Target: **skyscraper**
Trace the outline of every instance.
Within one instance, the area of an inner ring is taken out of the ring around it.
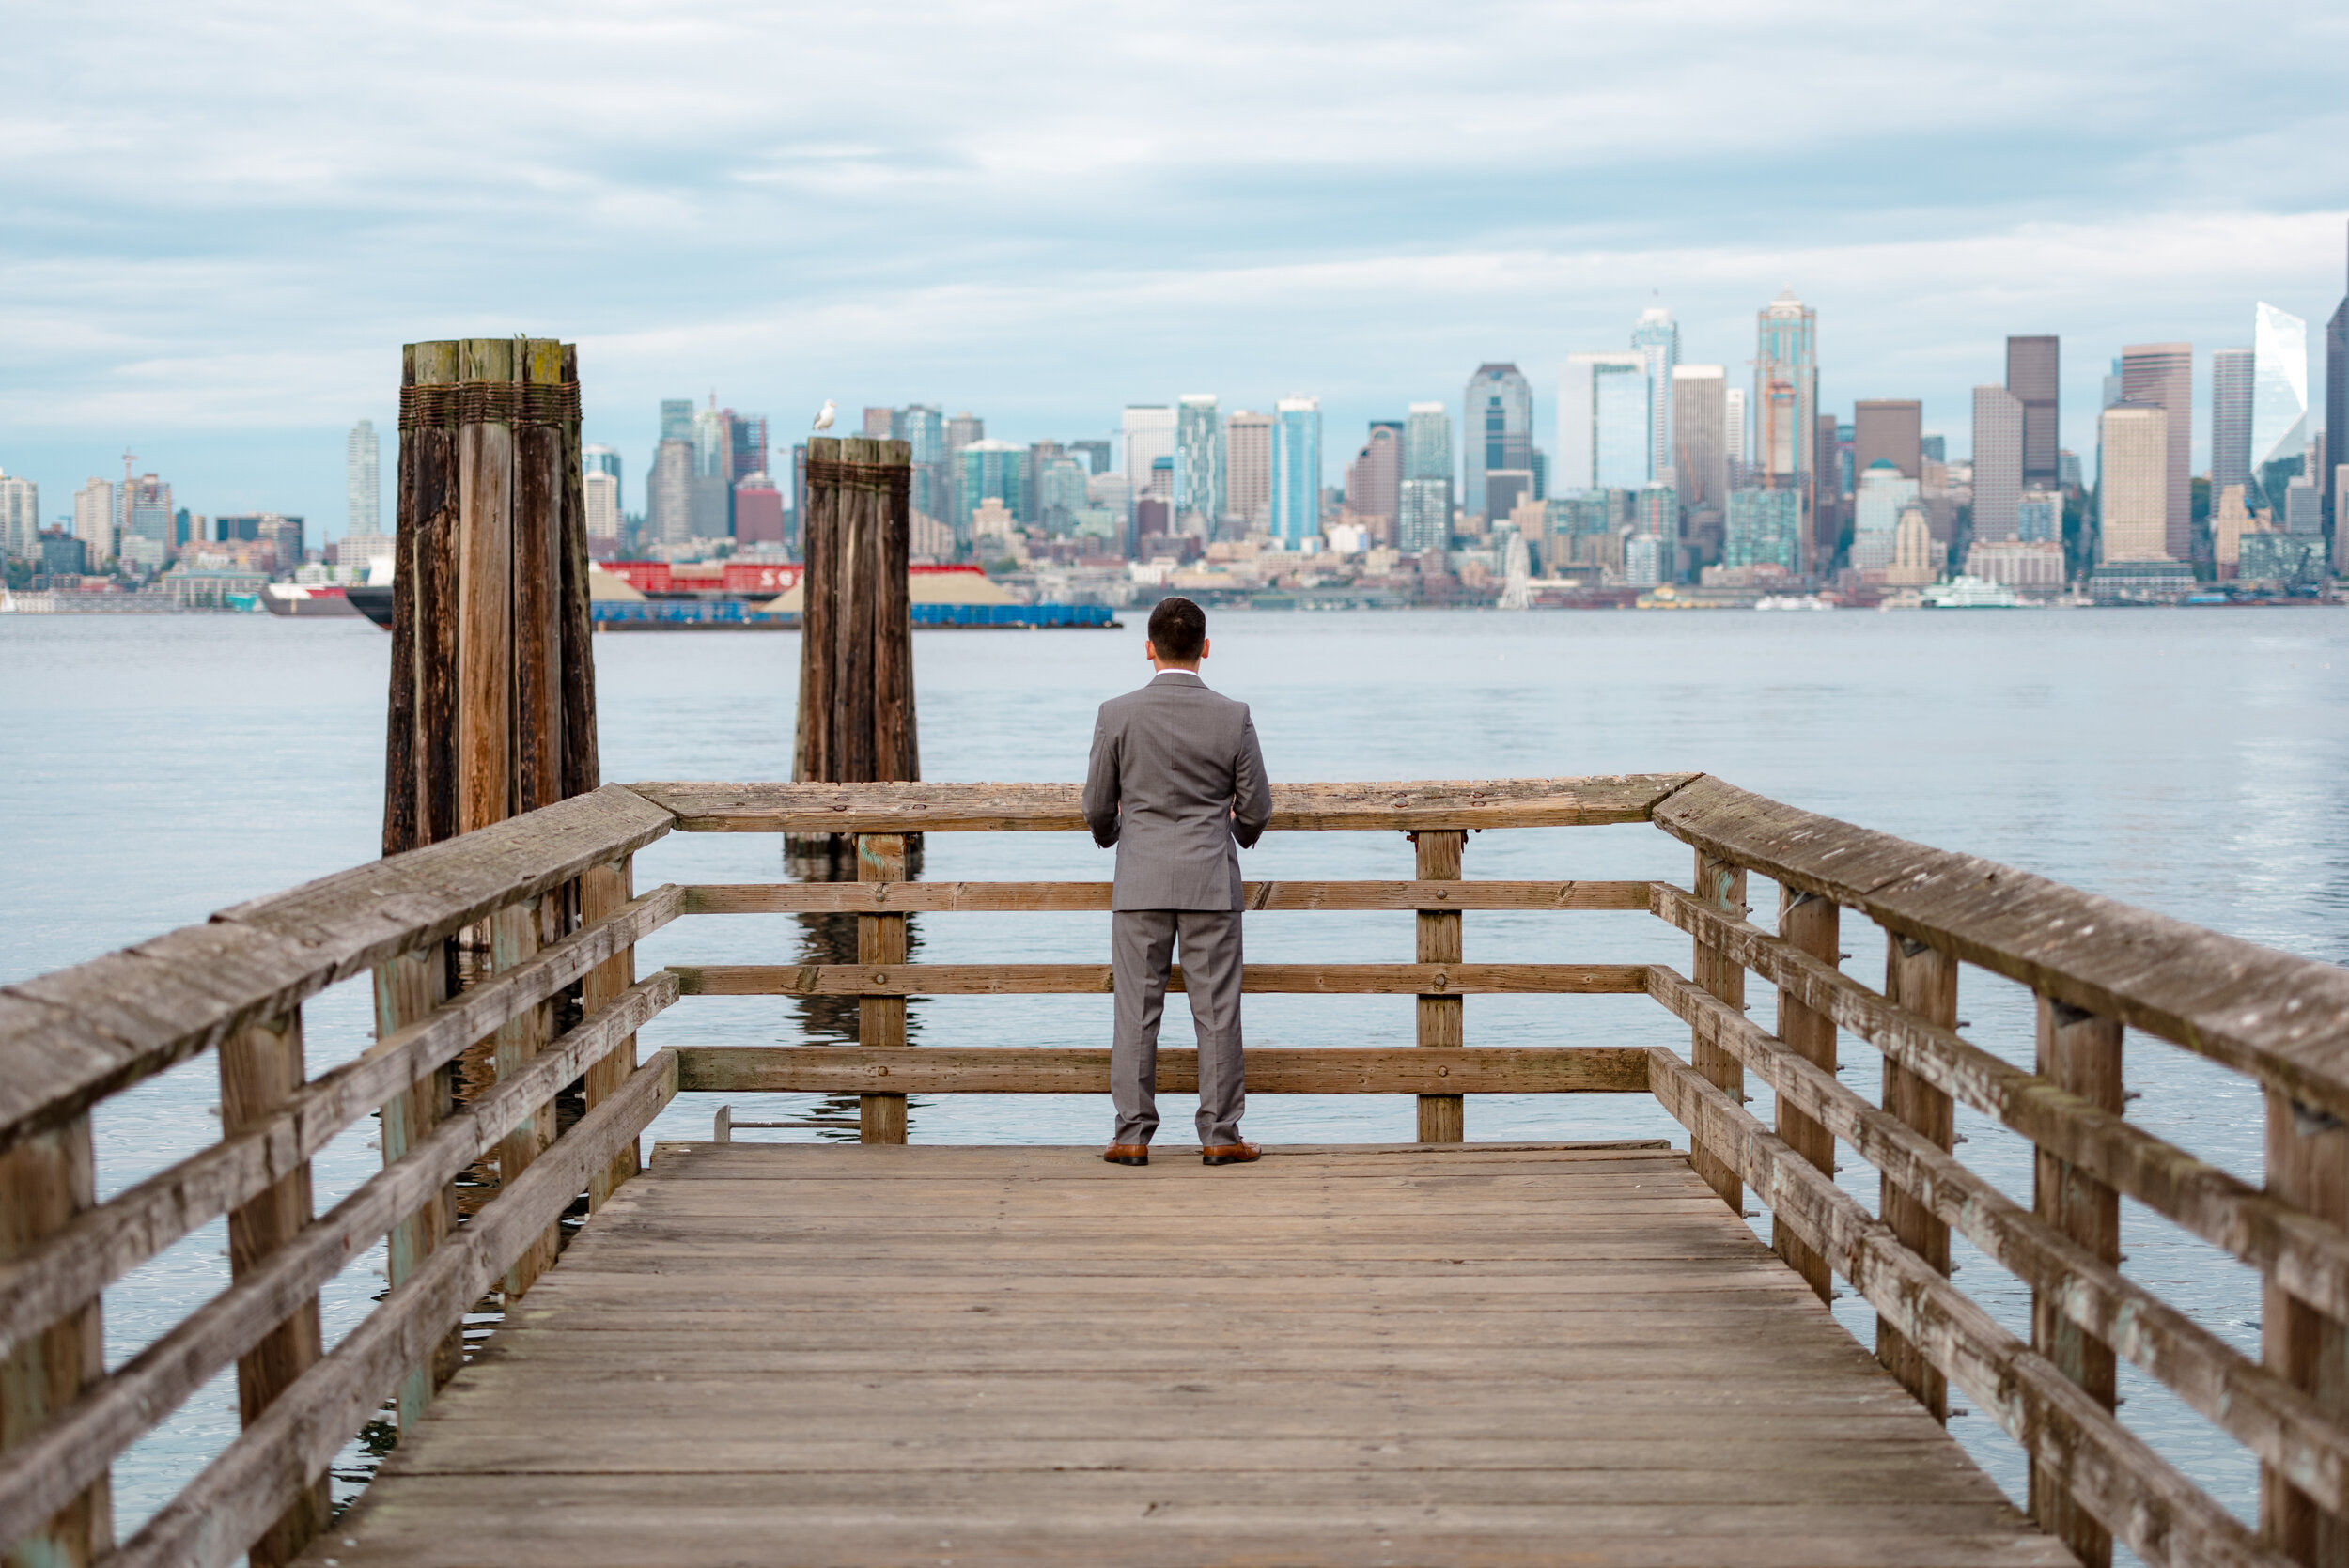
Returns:
[[[1372,528],[1377,543],[1393,544],[1402,473],[1403,423],[1397,421],[1373,421],[1365,443],[1346,472],[1346,506],[1355,519]]]
[[[116,487],[109,481],[93,475],[74,496],[73,535],[86,545],[91,567],[116,557]]]
[[[1657,482],[1669,483],[1675,452],[1673,372],[1679,362],[1680,346],[1677,326],[1669,310],[1658,307],[1642,312],[1631,333],[1631,348],[1644,358],[1648,389],[1650,441],[1649,476]]]
[[[1197,535],[1212,538],[1224,513],[1225,461],[1218,402],[1215,395],[1190,395],[1181,397],[1176,408],[1176,437],[1174,452],[1174,512],[1178,533],[1193,533],[1188,520],[1197,519]]]
[[[1761,488],[1796,489],[1808,502],[1817,404],[1815,315],[1788,287],[1758,313],[1754,397],[1755,448],[1750,459]],[[1802,554],[1797,570],[1810,570],[1814,554],[1808,529],[1800,529]]]
[[[2341,529],[2341,471],[2349,456],[2349,294],[2345,294],[2326,325],[2326,396],[2325,458],[2323,481],[2326,487],[2326,515],[2334,529],[2336,572],[2349,560],[2349,530]]]
[[[2165,495],[2166,530],[2162,547],[2167,559],[2182,563],[2191,558],[2191,343],[2126,346],[2123,351],[2120,392],[2125,403],[2156,407],[2165,412],[2164,430],[2169,451]],[[2127,559],[2155,559],[2147,555]]]
[[[2251,477],[2261,493],[2261,501],[2280,521],[2288,482],[2302,474],[2308,444],[2307,332],[2305,320],[2262,302],[2254,313],[2254,383],[2251,426]]]
[[[1730,485],[1732,489],[1742,488],[1749,482],[1750,447],[1750,424],[1748,413],[1748,394],[1743,387],[1724,386],[1724,444],[1731,476]]]
[[[981,439],[962,447],[955,456],[960,477],[957,489],[957,504],[960,509],[953,520],[958,540],[969,541],[972,516],[988,501],[997,501],[1019,519],[1023,498],[1024,450],[1007,442]]]
[[[2123,401],[2104,411],[2099,424],[2105,468],[2102,490],[2101,562],[2154,562],[2184,559],[2170,551],[2170,501],[2172,447],[2168,411],[2160,406]]]
[[[2255,354],[2249,347],[2215,350],[2211,364],[2211,423],[2210,489],[2214,501],[2230,486],[2246,486],[2249,481]]]
[[[1652,478],[1653,441],[1652,379],[1649,358],[1641,352],[1570,353],[1562,380],[1554,488],[1563,495],[1595,489],[1641,489]]]
[[[692,441],[694,433],[694,411],[691,399],[662,399],[660,405],[661,416],[661,441],[675,440]]]
[[[2052,488],[2059,483],[2060,339],[2053,334],[2008,336],[2005,387],[2022,405],[2022,483],[2027,487]]]
[[[1297,549],[1318,536],[1320,523],[1321,455],[1321,417],[1317,397],[1297,396],[1278,400],[1272,430],[1270,489],[1270,533],[1285,549]]]
[[[1237,411],[1225,422],[1226,505],[1247,532],[1261,532],[1270,528],[1272,416],[1247,411]]]
[[[346,533],[371,536],[380,533],[380,442],[370,420],[361,419],[348,433],[346,446],[347,505]]]
[[[1402,551],[1415,554],[1446,549],[1451,533],[1453,454],[1452,430],[1446,407],[1439,401],[1409,404],[1404,430],[1401,478],[1398,486],[1397,543]]]
[[[689,537],[705,539],[725,538],[731,535],[734,440],[732,410],[719,410],[712,393],[708,407],[695,411],[693,418],[692,468],[689,489]]]
[[[985,439],[985,423],[983,419],[968,411],[964,411],[945,420],[945,457],[949,458],[967,445]]]
[[[1122,427],[1124,438],[1125,474],[1132,481],[1137,496],[1146,489],[1156,458],[1173,456],[1175,447],[1176,419],[1174,409],[1165,405],[1128,405],[1124,411]]]
[[[1731,486],[1726,367],[1716,365],[1679,365],[1672,372],[1673,455],[1672,470],[1683,506],[1693,511],[1703,506],[1723,511]]]
[[[1495,470],[1532,471],[1532,396],[1531,384],[1514,364],[1486,363],[1479,367],[1465,389],[1462,434],[1464,480],[1461,504],[1470,514],[1486,516],[1486,473]]]
[[[2029,406],[2012,392],[1997,385],[1974,388],[1972,421],[1972,501],[1973,538],[1983,541],[2000,541],[2015,537],[2029,433]]]
[[[934,520],[945,520],[949,510],[947,474],[948,453],[945,420],[936,407],[915,404],[899,410],[896,423],[910,447],[910,508]]]
[[[646,498],[646,529],[652,540],[666,546],[679,545],[692,537],[693,444],[690,439],[665,437],[657,445],[648,473]],[[664,404],[664,428],[669,427]],[[692,421],[688,403],[688,429]]]
[[[0,472],[0,555],[39,560],[40,554],[38,486],[31,480],[10,477]]]
[[[620,480],[616,473],[589,469],[582,474],[585,535],[590,540],[617,541],[621,532]]]

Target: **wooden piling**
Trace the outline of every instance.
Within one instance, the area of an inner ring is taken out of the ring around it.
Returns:
[[[1464,1042],[1464,999],[1456,994],[1422,994],[1417,999],[1417,1044],[1422,1047],[1460,1047]],[[1462,917],[1458,909],[1421,910],[1416,919],[1418,963],[1460,964],[1464,955]],[[1461,876],[1466,831],[1423,831],[1410,835],[1416,849],[1416,877],[1421,881],[1457,881]],[[1465,1141],[1464,1094],[1421,1094],[1417,1101],[1417,1138],[1420,1142],[1457,1142]]]
[[[1831,965],[1839,960],[1840,908],[1831,899],[1781,888],[1779,922],[1780,936],[1793,946]],[[1831,1018],[1809,1007],[1789,988],[1781,986],[1778,998],[1778,1035],[1800,1056],[1832,1075],[1837,1067],[1836,1028]],[[1835,1168],[1835,1139],[1823,1125],[1781,1097],[1777,1100],[1776,1127],[1777,1135],[1812,1166],[1831,1176]],[[1799,1238],[1781,1218],[1773,1215],[1772,1246],[1808,1281],[1823,1302],[1833,1300],[1832,1272],[1826,1259]]]
[[[1747,874],[1744,868],[1698,850],[1695,857],[1694,895],[1697,901],[1741,922],[1747,913]],[[1697,984],[1718,1000],[1743,1012],[1746,971],[1741,962],[1697,938],[1692,954],[1692,975]],[[1697,1072],[1737,1102],[1743,1102],[1743,1067],[1736,1056],[1698,1030],[1692,1036],[1690,1063]],[[1735,1167],[1713,1150],[1692,1141],[1689,1157],[1692,1166],[1732,1208],[1742,1212],[1744,1188]]]
[[[1886,996],[1890,1001],[1929,1023],[1948,1030],[1957,1026],[1958,961],[1942,952],[1888,930]],[[1887,1056],[1883,1064],[1882,1107],[1946,1152],[1954,1146],[1954,1121],[1952,1097]],[[1880,1178],[1879,1214],[1900,1240],[1938,1274],[1950,1273],[1950,1227],[1903,1186],[1887,1176]],[[1876,1357],[1938,1421],[1947,1423],[1947,1380],[1913,1342],[1878,1319]]]

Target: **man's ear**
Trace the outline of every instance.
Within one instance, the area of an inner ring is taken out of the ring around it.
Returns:
[[[1146,660],[1155,662],[1157,659],[1154,643],[1146,638],[1143,654]]]
[[[1203,660],[1208,657],[1211,647],[1211,639],[1203,637],[1198,657]]]

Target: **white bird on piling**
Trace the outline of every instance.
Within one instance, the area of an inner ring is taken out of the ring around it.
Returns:
[[[827,398],[813,422],[812,430],[820,431],[830,428],[833,424],[837,410],[835,401]]]

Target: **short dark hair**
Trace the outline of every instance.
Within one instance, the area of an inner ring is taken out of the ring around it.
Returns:
[[[1148,620],[1148,637],[1159,658],[1172,661],[1188,661],[1199,658],[1206,639],[1206,619],[1203,610],[1189,598],[1174,597],[1161,600],[1153,608]]]

